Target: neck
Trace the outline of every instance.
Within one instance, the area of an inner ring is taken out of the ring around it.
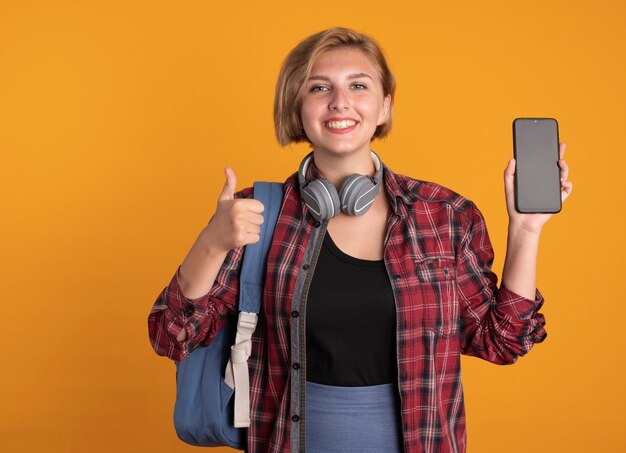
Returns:
[[[315,165],[322,174],[337,188],[341,187],[344,180],[351,175],[357,173],[363,175],[375,176],[376,169],[370,152],[368,149],[366,153],[360,153],[357,155],[348,154],[342,155],[323,153],[314,151],[314,159]]]

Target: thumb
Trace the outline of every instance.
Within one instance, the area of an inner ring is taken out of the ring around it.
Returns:
[[[514,178],[516,171],[516,163],[515,159],[510,159],[506,168],[505,167],[504,176],[505,184],[513,184]]]
[[[504,172],[504,181],[505,197],[510,213],[514,208],[514,178],[516,170],[516,163],[515,159],[510,159]]]
[[[237,179],[235,173],[230,167],[226,167],[224,170],[226,177],[226,181],[222,191],[219,197],[219,201],[230,200],[234,200],[234,195],[236,188]]]
[[[516,167],[516,160],[513,158],[511,158],[508,163],[506,168],[505,169],[505,176],[514,176]]]

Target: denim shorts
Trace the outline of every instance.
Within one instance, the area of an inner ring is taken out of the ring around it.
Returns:
[[[396,384],[387,384],[363,387],[349,387],[331,386],[307,382],[306,391],[306,453],[342,453],[349,452],[386,453],[399,453],[403,451],[399,397]]]

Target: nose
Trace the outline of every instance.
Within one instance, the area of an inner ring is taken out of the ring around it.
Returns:
[[[339,89],[335,89],[329,101],[329,110],[341,110],[347,108],[349,104],[349,99],[347,95],[343,90]]]

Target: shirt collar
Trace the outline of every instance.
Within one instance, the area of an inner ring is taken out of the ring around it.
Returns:
[[[383,177],[386,189],[392,209],[395,215],[400,215],[401,217],[406,210],[399,208],[399,202],[400,202],[406,205],[413,205],[418,199],[418,198],[415,188],[409,188],[407,184],[407,178],[401,175],[394,173],[390,168],[383,164]]]

